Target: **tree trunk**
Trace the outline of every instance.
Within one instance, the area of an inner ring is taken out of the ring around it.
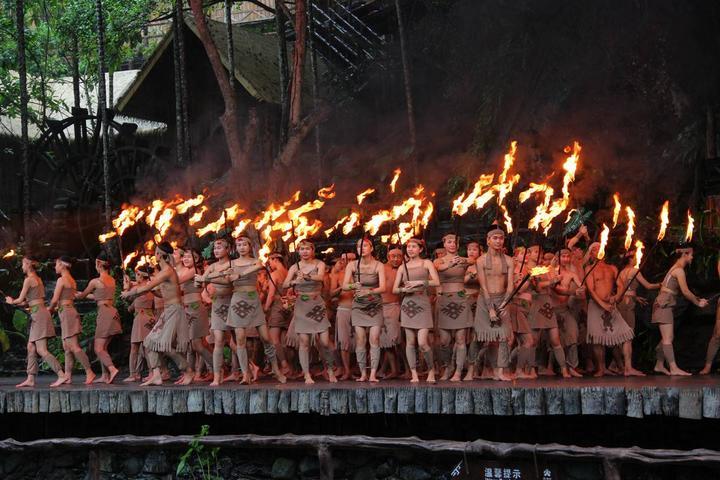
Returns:
[[[401,57],[403,72],[407,111],[409,134],[410,145],[412,166],[414,179],[416,184],[419,182],[417,160],[415,155],[416,143],[416,131],[414,117],[414,109],[411,85],[411,74],[408,57],[406,49],[404,26],[402,16],[399,0],[395,0],[395,7],[396,11],[401,52]]]
[[[289,121],[291,130],[295,130],[298,126],[301,120],[302,94],[304,67],[306,48],[307,14],[307,7],[306,0],[296,0],[295,5],[295,42],[293,54],[293,65],[291,86],[290,93],[290,114]]]
[[[105,53],[105,26],[102,0],[96,0],[96,15],[98,35],[98,109],[101,125],[103,178],[105,228],[109,231],[111,220],[110,176],[109,155],[109,145],[108,118],[106,105],[105,66],[106,62]]]
[[[317,56],[315,46],[315,40],[313,35],[314,29],[314,18],[312,6],[313,0],[309,0],[309,6],[308,18],[309,24],[310,46],[311,49],[310,56],[312,79],[313,109],[318,109],[319,86],[318,81]],[[324,184],[321,148],[320,128],[319,124],[314,127],[314,135],[316,162],[317,172],[318,188],[322,188]]]
[[[16,0],[16,21],[17,37],[18,59],[18,67],[20,94],[21,140],[21,160],[23,175],[23,226],[22,230],[26,241],[29,242],[30,209],[31,205],[30,200],[30,179],[28,127],[29,115],[28,109],[27,72],[25,51],[26,47],[25,36],[25,25],[24,0]]]
[[[274,169],[278,170],[283,168],[290,167],[303,141],[314,127],[329,117],[332,110],[328,105],[322,105],[316,109],[302,120],[298,126],[292,131],[288,139],[287,143],[278,157]]]
[[[112,110],[114,106],[114,72],[111,68],[107,73],[108,85],[108,90],[107,97],[106,101],[107,103],[106,107]]]
[[[173,69],[175,108],[175,130],[176,136],[175,149],[176,163],[180,166],[185,166],[185,161],[184,154],[185,150],[184,143],[183,116],[182,94],[181,75],[179,46],[180,26],[177,11],[177,6],[181,0],[175,0],[176,7],[172,16],[173,46]]]
[[[278,45],[278,58],[280,87],[281,120],[278,138],[278,145],[277,152],[281,151],[287,139],[288,117],[289,108],[288,99],[288,62],[285,35],[285,30],[286,20],[282,8],[277,7],[276,10],[276,25]],[[279,5],[284,0],[277,0]]]
[[[182,106],[182,125],[183,135],[184,157],[185,162],[189,163],[192,157],[191,144],[191,138],[189,128],[189,103],[187,85],[186,53],[184,39],[185,26],[182,0],[177,0],[176,4],[176,8],[178,23],[180,27],[178,37],[180,73],[180,79]]]
[[[228,76],[230,85],[234,86],[235,79],[234,76],[234,68],[235,62],[233,38],[232,17],[232,0],[224,0],[224,10],[226,26],[227,46],[226,44],[228,60]]]
[[[222,63],[219,53],[210,33],[203,10],[202,0],[189,0],[199,37],[204,47],[209,59],[225,104],[225,110],[220,119],[225,135],[228,149],[233,167],[242,171],[249,173],[249,160],[243,151],[240,137],[239,116],[239,108],[237,94],[229,81],[227,73]],[[248,191],[251,183],[249,175],[242,175],[244,184],[240,186],[241,191]]]

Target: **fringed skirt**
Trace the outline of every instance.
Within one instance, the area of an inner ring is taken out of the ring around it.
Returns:
[[[61,330],[61,335],[63,340],[75,336],[80,335],[82,331],[81,317],[73,305],[60,305],[58,308],[58,316],[60,320]]]
[[[411,293],[404,296],[402,300],[400,318],[402,327],[412,329],[433,329],[433,320],[432,309],[429,297],[423,293]]]
[[[162,313],[143,343],[145,348],[151,351],[166,353],[169,352],[186,352],[190,343],[188,322],[182,305],[178,304],[166,305]]]
[[[590,344],[608,346],[614,346],[622,344],[633,339],[634,333],[617,310],[615,309],[609,312],[604,310],[591,299],[588,303],[587,334],[587,343]]]
[[[209,334],[209,321],[207,307],[199,300],[184,304],[184,310],[189,326],[189,338],[192,340],[205,337]]]
[[[230,309],[227,320],[227,325],[233,328],[242,328],[249,329],[253,327],[257,327],[265,324],[265,317],[257,291],[237,291],[233,293],[230,304]]]
[[[383,327],[380,336],[380,344],[381,348],[392,348],[400,343],[401,336],[400,313],[400,304],[396,302],[383,304]]]
[[[122,333],[122,329],[119,314],[115,307],[103,304],[98,304],[95,334],[95,338],[108,338]]]
[[[295,302],[293,319],[295,332],[298,334],[314,334],[321,333],[328,330],[330,325],[327,314],[327,309],[321,294],[300,293]]]
[[[437,296],[436,311],[438,328],[445,330],[457,330],[467,328],[472,326],[471,310],[466,293],[462,290],[454,293],[442,293]]]
[[[227,326],[228,314],[230,309],[231,295],[224,295],[222,296],[214,296],[212,302],[211,308],[210,327],[213,330],[228,330],[231,328]]]
[[[477,340],[481,342],[489,342],[506,340],[508,337],[507,331],[511,323],[511,319],[507,308],[505,308],[495,322],[491,321],[490,314],[483,297],[479,297],[476,312],[474,324]],[[490,298],[487,303],[492,309],[492,305],[499,307],[503,303],[505,294],[490,296]]]
[[[155,322],[154,312],[153,309],[138,309],[135,314],[131,334],[131,343],[139,343],[143,342],[152,329]]]
[[[353,299],[352,308],[352,325],[355,327],[381,327],[383,323],[382,306],[382,298],[380,294],[368,294],[370,295],[357,296]]]
[[[45,305],[39,304],[39,305],[30,306],[31,322],[28,341],[33,342],[46,338],[50,338],[55,337],[55,330],[52,319],[48,309]]]

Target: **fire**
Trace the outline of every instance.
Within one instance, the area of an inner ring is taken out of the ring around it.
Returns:
[[[375,192],[375,188],[368,188],[356,196],[358,205],[362,204],[366,197]]]
[[[153,226],[155,223],[157,216],[165,206],[165,202],[161,200],[157,199],[152,202],[150,210],[148,214],[146,215],[145,220],[148,225]]]
[[[552,190],[547,184],[539,184],[531,182],[530,187],[526,190],[520,193],[518,198],[521,204],[529,199],[532,194],[540,192],[544,192],[549,189]]]
[[[432,202],[428,202],[425,211],[421,220],[420,223],[423,228],[426,228],[434,211],[434,206]]]
[[[230,221],[234,220],[237,216],[245,212],[244,211],[244,210],[240,208],[239,204],[236,203],[229,207],[224,209],[224,213],[227,220]]]
[[[123,262],[123,269],[126,269],[131,261],[140,254],[136,251],[129,253],[124,259]]]
[[[498,178],[499,183],[495,188],[498,194],[498,202],[501,206],[506,195],[512,191],[514,185],[519,182],[520,178],[518,174],[512,175],[508,181],[507,175],[515,160],[515,154],[517,150],[517,141],[511,141],[509,152],[505,154],[504,159],[503,171],[501,173]]]
[[[178,214],[185,214],[189,209],[200,205],[204,202],[205,198],[204,194],[200,194],[192,199],[190,199],[183,201],[176,206],[176,210]]]
[[[124,208],[118,216],[111,222],[118,235],[122,236],[127,228],[133,225],[145,215],[145,211],[136,206],[131,206]]]
[[[331,186],[321,188],[317,193],[318,197],[326,199],[330,199],[335,198],[336,194],[334,190],[335,184],[329,185]]]
[[[336,250],[332,247],[329,247],[319,253],[321,254],[325,254],[325,255],[333,253]]]
[[[629,250],[632,244],[632,238],[634,234],[635,220],[635,214],[631,208],[628,205],[626,208],[626,212],[628,219],[625,241],[624,245],[626,250]]]
[[[603,229],[601,233],[600,240],[600,246],[597,253],[597,259],[602,260],[605,256],[605,251],[607,244],[609,236],[609,229],[607,225],[603,222]]]
[[[341,225],[347,220],[349,216],[345,215],[339,220],[330,228],[325,230],[324,233],[325,234],[328,239],[332,233]]]
[[[395,193],[396,187],[397,182],[402,172],[403,171],[399,168],[398,168],[394,170],[394,176],[390,183],[390,187],[391,193]]]
[[[204,214],[208,211],[208,207],[204,205],[202,205],[200,209],[194,213],[193,214],[188,220],[189,225],[191,225],[191,226],[196,224],[202,220]]]
[[[237,225],[231,234],[233,238],[236,238],[240,236],[251,222],[251,220],[249,219],[244,219],[240,221],[239,221]]]
[[[4,254],[2,258],[4,259],[8,259],[11,258],[16,255],[16,253],[14,249],[10,249],[9,251]]]
[[[688,210],[687,213],[687,225],[685,237],[685,242],[688,243],[692,241],[693,234],[694,228],[694,219],[691,214],[690,210]]]
[[[642,257],[643,257],[643,253],[642,251],[644,247],[644,245],[642,241],[638,240],[635,243],[635,263],[634,268],[636,269],[640,269]]]
[[[669,201],[666,200],[663,205],[660,216],[661,223],[659,233],[657,239],[659,242],[665,237],[666,229],[669,223]]]
[[[512,221],[511,217],[510,217],[507,209],[504,204],[501,204],[500,207],[502,210],[507,233],[509,234],[513,232]]]
[[[112,231],[107,233],[99,235],[98,239],[100,243],[104,243],[111,238],[112,238],[118,235],[115,231]]]
[[[621,203],[619,197],[619,192],[618,194],[617,192],[613,194],[614,205],[613,216],[613,227],[614,229],[617,225],[617,224],[621,210]]]
[[[147,252],[151,252],[154,250],[155,244],[154,240],[148,240],[144,245],[144,250]]]
[[[356,212],[352,212],[349,216],[343,227],[343,234],[348,235],[359,223],[359,214]]]
[[[547,266],[537,266],[530,269],[529,276],[533,277],[545,274],[549,272],[551,267]]]
[[[398,239],[401,244],[404,244],[413,237],[414,233],[413,227],[412,227],[411,223],[404,222],[399,224],[398,229]]]
[[[453,200],[452,213],[455,215],[462,216],[466,214],[469,209],[475,202],[477,198],[481,195],[483,188],[491,185],[494,179],[494,174],[489,174],[485,175],[481,175],[477,182],[474,184],[473,189],[466,197],[464,192]]]
[[[316,200],[307,203],[295,209],[287,211],[287,215],[291,222],[298,221],[304,214],[314,210],[318,210],[323,207],[324,203],[322,200]]]
[[[299,200],[300,192],[298,189],[290,198],[280,205],[271,204],[267,209],[259,214],[254,224],[255,228],[259,230],[265,227],[269,222],[277,220],[281,216],[286,213],[288,207]]]
[[[161,237],[164,237],[167,231],[171,225],[172,220],[175,215],[175,210],[172,208],[165,208],[160,215],[157,220],[154,224],[154,226],[158,231]]]

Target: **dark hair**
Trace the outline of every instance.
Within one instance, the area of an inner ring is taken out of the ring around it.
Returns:
[[[106,252],[105,251],[101,251],[96,257],[96,261],[98,261],[102,263],[104,267],[109,268],[110,266],[110,261],[108,256]]]
[[[170,255],[172,255],[174,250],[172,246],[169,242],[165,241],[163,241],[157,245],[157,248],[163,252],[164,253]]]
[[[143,265],[143,266],[137,268],[136,271],[148,276],[149,277],[152,275],[153,271],[151,267],[147,265]]]

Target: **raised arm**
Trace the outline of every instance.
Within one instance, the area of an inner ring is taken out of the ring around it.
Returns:
[[[85,298],[93,292],[97,286],[97,282],[101,281],[97,278],[93,278],[95,279],[90,280],[87,285],[85,289],[81,292],[77,292],[75,296],[76,299],[83,299]]]
[[[14,299],[8,295],[6,298],[6,303],[13,305],[20,305],[26,301],[27,294],[30,288],[36,286],[36,280],[26,277],[23,282],[22,288],[18,297]]]
[[[701,308],[707,305],[707,300],[698,297],[689,290],[686,279],[685,271],[681,268],[678,268],[670,274],[676,277],[680,290],[684,297],[697,306],[701,307]]]
[[[283,283],[283,288],[288,288],[294,285],[294,281],[296,276],[298,272],[297,263],[296,263],[291,266],[285,279]]]
[[[638,273],[637,277],[636,277],[639,282],[645,289],[650,290],[656,290],[660,288],[661,287],[661,283],[651,283],[641,274],[643,273]]]

